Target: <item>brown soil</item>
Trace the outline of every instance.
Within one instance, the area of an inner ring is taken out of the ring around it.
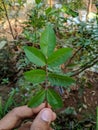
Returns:
[[[88,77],[88,81],[86,85],[82,86],[84,88],[82,88],[78,86],[79,87],[72,87],[72,89],[70,93],[66,92],[65,91],[64,98],[64,104],[65,108],[68,107],[74,107],[77,113],[79,114],[77,116],[79,120],[80,119],[84,116],[91,114],[96,114],[96,108],[98,105],[98,73],[89,72],[86,72],[86,76]],[[88,84],[89,82],[90,86]],[[89,73],[89,75],[87,74]]]
[[[90,88],[86,88],[82,91],[84,91],[82,95],[80,96],[79,92],[80,91],[72,90],[68,96],[68,98],[66,94],[65,96],[64,103],[65,107],[74,107],[78,114],[78,118],[80,119],[82,118],[82,114],[85,114],[86,115],[90,113],[91,114],[95,114],[96,110],[96,108],[98,105],[98,89],[97,89],[94,87]]]

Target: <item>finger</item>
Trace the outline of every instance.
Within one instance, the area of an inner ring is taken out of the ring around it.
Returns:
[[[19,122],[20,123],[22,119],[27,118],[29,118],[33,116],[33,114],[38,112],[45,107],[45,103],[42,103],[39,107],[32,109],[27,106],[18,107],[14,109],[10,112],[1,120],[0,121],[0,129],[11,129],[17,126],[18,124],[19,126]]]
[[[29,123],[26,123],[17,130],[30,130],[30,128],[32,124],[32,122],[27,122]],[[49,130],[53,130],[50,126]]]
[[[45,108],[45,103],[43,103],[36,108],[32,108],[33,113],[37,114],[35,113],[37,113],[44,108]]]
[[[30,130],[30,128],[32,124],[32,122],[28,122],[24,124],[17,130]]]
[[[41,112],[39,111],[46,107],[46,103],[43,103],[36,108],[32,108],[34,114],[35,112],[35,114],[39,112]],[[48,103],[48,108],[52,108],[51,107]]]
[[[48,130],[54,130],[54,129],[50,127],[50,129]]]
[[[34,114],[39,112],[40,111],[44,108],[45,108],[45,103],[42,103],[42,104],[35,108],[29,108],[28,106],[24,106],[16,108],[14,109],[16,109],[14,113],[15,113],[18,118],[25,118],[30,117]]]
[[[40,111],[40,112],[33,122],[31,126],[31,129],[29,130],[49,130],[50,128],[50,124],[52,120],[53,122],[56,118],[56,114],[53,112],[52,111],[50,108],[44,108],[44,109]]]

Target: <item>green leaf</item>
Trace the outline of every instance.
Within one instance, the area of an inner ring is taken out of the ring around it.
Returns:
[[[73,83],[75,82],[73,78],[67,76],[55,74],[56,73],[49,73],[48,76],[48,78],[52,85],[55,85],[65,87],[69,86]]]
[[[64,6],[61,8],[61,11],[67,14],[72,16],[73,17],[77,17],[79,14],[78,13],[74,11],[66,5],[62,5]]]
[[[46,64],[46,60],[45,57],[41,51],[36,48],[32,47],[24,47],[24,50],[27,57],[31,62],[39,66],[44,66]]]
[[[56,43],[56,39],[55,34],[51,26],[52,25],[48,25],[46,29],[44,31],[41,36],[40,43],[41,50],[45,56],[49,56],[53,53]]]
[[[24,75],[25,79],[29,81],[29,82],[36,83],[40,83],[44,81],[46,77],[46,72],[43,70],[38,69],[36,70],[31,70],[24,73]]]
[[[23,0],[18,0],[18,2],[21,6],[22,1]]]
[[[11,93],[7,100],[5,104],[4,105],[4,111],[3,109],[5,115],[10,107],[11,107],[14,102],[13,95],[14,97],[15,93],[14,91],[12,94]]]
[[[0,120],[3,114],[3,109],[2,102],[2,98],[0,96]]]
[[[47,15],[51,12],[52,8],[50,7],[45,10],[46,15]]]
[[[0,44],[0,50],[4,48],[7,43],[6,41],[1,41]]]
[[[97,107],[97,113],[96,124],[96,130],[98,130],[98,105]]]
[[[63,113],[61,114],[71,115],[75,115],[76,117],[77,114],[74,107],[68,107],[60,113]]]
[[[72,54],[72,49],[70,48],[63,48],[59,49],[52,54],[48,59],[48,65],[53,67],[63,64],[66,60],[67,62],[68,58],[70,58]]]
[[[45,89],[44,91],[43,89],[39,91],[36,95],[31,98],[28,104],[29,107],[36,107],[40,105],[44,100],[45,98]]]
[[[41,2],[42,0],[35,0],[36,4],[42,3]]]
[[[63,107],[63,104],[62,99],[58,93],[51,89],[48,89],[47,92],[47,99],[49,104],[55,109]]]

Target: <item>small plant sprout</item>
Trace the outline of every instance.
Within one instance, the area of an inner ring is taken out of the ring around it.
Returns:
[[[26,80],[34,84],[40,84],[42,87],[42,89],[36,94],[30,100],[28,104],[29,107],[35,107],[39,105],[43,102],[46,102],[46,108],[48,103],[55,109],[57,109],[63,107],[63,103],[62,99],[58,93],[50,87],[53,86],[61,86],[66,88],[70,86],[73,82],[74,84],[74,79],[62,73],[63,74],[60,74],[50,71],[52,69],[48,69],[50,68],[59,66],[67,61],[72,55],[72,49],[70,48],[63,48],[57,49],[56,46],[56,37],[51,25],[49,24],[43,32],[40,39],[40,49],[33,47],[29,46],[25,46],[24,49],[24,53],[25,51],[26,56],[30,61],[32,63],[36,65],[38,67],[36,68],[40,68],[40,69],[36,69],[25,72],[24,71],[24,76]]]

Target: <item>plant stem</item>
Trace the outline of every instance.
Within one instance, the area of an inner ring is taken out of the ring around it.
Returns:
[[[89,68],[96,64],[98,62],[98,58],[96,56],[93,60],[87,63],[82,67],[81,67],[74,72],[73,73],[71,76],[72,76],[72,77],[77,75]]]
[[[52,7],[52,0],[50,0],[50,7]]]
[[[48,108],[48,104],[47,97],[47,91],[46,89],[45,98],[45,107]]]
[[[12,28],[8,15],[6,7],[4,1],[2,0],[3,8],[4,6],[5,13],[9,26],[11,33],[11,34],[13,38],[14,39],[15,39]]]
[[[79,47],[77,50],[76,50],[72,56],[65,65],[64,67],[66,68],[71,62],[77,54],[84,46]]]
[[[97,107],[97,114],[96,125],[96,130],[98,130],[98,105]]]
[[[93,0],[88,0],[88,5],[87,10],[86,21],[88,20],[88,16],[91,11],[92,1]]]
[[[48,106],[47,95],[48,83],[48,75],[47,64],[45,70],[46,70],[46,74],[45,87],[46,92],[45,97],[45,104],[46,102],[45,106],[47,109]]]

